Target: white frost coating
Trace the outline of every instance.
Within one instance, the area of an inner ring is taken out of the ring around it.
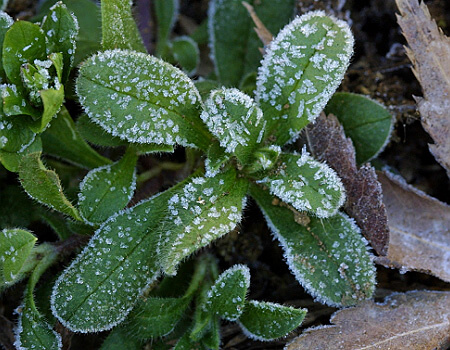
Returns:
[[[9,27],[14,23],[14,21],[11,16],[9,16],[6,12],[2,11],[5,9],[3,8],[1,8],[0,15],[0,21],[5,21],[8,28]],[[7,1],[3,1],[3,7],[5,7],[7,3]]]
[[[220,76],[218,69],[218,64],[216,60],[215,43],[216,42],[214,30],[214,20],[216,12],[216,3],[221,0],[210,0],[209,4],[208,13],[208,35],[209,37],[208,46],[210,50],[210,55],[209,55],[211,60],[214,64],[214,70],[217,77],[221,77]]]

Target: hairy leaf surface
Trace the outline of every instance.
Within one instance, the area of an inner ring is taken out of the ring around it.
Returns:
[[[34,141],[36,136],[35,133],[30,130],[28,126],[29,124],[28,120],[24,116],[18,117],[14,116],[12,117],[8,117],[4,115],[0,111],[0,150],[8,152],[22,152]]]
[[[33,142],[27,147],[23,150],[18,152],[9,152],[0,150],[0,161],[4,167],[8,170],[12,172],[18,172],[20,163],[23,156],[36,152],[42,152],[42,144],[41,139],[38,135]]]
[[[3,47],[4,38],[7,31],[11,26],[14,22],[14,21],[6,12],[0,11],[0,47]],[[2,50],[0,50],[0,77],[3,83],[6,77],[3,67],[2,54]]]
[[[42,113],[42,117],[33,123],[30,127],[34,132],[39,133],[45,130],[53,118],[60,110],[62,106],[64,99],[64,86],[61,85],[58,89],[52,89],[44,90],[40,91],[40,94],[44,108]]]

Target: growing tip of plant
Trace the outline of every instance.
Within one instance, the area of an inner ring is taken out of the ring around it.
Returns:
[[[257,35],[264,45],[265,46],[269,45],[272,40],[273,40],[273,36],[269,30],[268,30],[264,24],[259,18],[256,13],[254,9],[250,4],[245,1],[242,1],[242,5],[246,8],[254,23],[256,27],[254,29]],[[264,56],[265,50],[260,48],[261,52]]]

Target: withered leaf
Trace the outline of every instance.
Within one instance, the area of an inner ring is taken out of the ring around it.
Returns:
[[[384,201],[386,206],[390,233],[388,256],[377,258],[376,262],[386,266],[398,268],[404,271],[415,270],[428,273],[440,278],[445,281],[450,282],[450,207],[407,184],[403,179],[388,172],[378,172],[378,178],[382,185]]]
[[[253,7],[248,3],[244,1],[243,0],[242,4],[247,10],[253,21],[255,25],[254,29],[258,37],[262,42],[264,46],[268,46],[273,39],[273,35],[271,33],[257,15]],[[264,49],[260,49],[261,52],[264,56]]]
[[[285,350],[300,350],[326,349],[367,350],[385,350],[398,349],[419,350],[446,349],[450,342],[450,292],[420,291],[413,291],[403,294],[393,294],[385,299],[384,304],[379,304],[372,301],[367,301],[356,307],[337,311],[330,319],[334,325],[308,329],[299,337],[286,346]]]
[[[430,135],[436,144],[429,144],[430,151],[436,159],[447,171],[450,178],[450,38],[446,37],[431,18],[428,8],[423,2],[419,5],[418,0],[395,0],[402,16],[397,16],[397,20],[408,43],[407,54],[414,66],[413,71],[422,86],[424,98],[417,98],[418,106],[423,127]]]
[[[371,245],[379,255],[386,255],[389,241],[389,229],[387,223],[386,211],[382,198],[382,190],[375,171],[371,165],[365,164],[358,169],[356,164],[355,151],[351,140],[345,136],[344,131],[337,118],[333,115],[326,116],[322,113],[314,124],[310,124],[306,129],[306,136],[309,147],[316,159],[324,161],[336,171],[343,182],[347,195],[347,200],[344,206],[345,211],[354,219]]]

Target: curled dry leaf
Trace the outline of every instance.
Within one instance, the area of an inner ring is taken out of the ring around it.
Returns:
[[[310,148],[316,159],[324,161],[337,172],[343,183],[347,194],[347,199],[344,208],[349,215],[355,219],[363,234],[367,238],[371,245],[379,255],[386,255],[389,241],[389,229],[387,223],[386,210],[382,200],[382,192],[380,184],[377,180],[377,176],[372,166],[365,164],[358,169],[356,164],[355,151],[351,140],[345,136],[344,130],[335,116],[330,114],[327,118],[323,112],[314,124],[310,124],[306,129],[307,141]]]
[[[388,256],[377,258],[376,262],[389,267],[399,268],[404,271],[413,270],[425,272],[440,278],[445,281],[450,282],[450,207],[407,184],[403,179],[388,172],[378,172],[378,178],[382,185],[384,201],[386,206],[390,231],[390,240]]]
[[[273,40],[273,36],[271,33],[257,15],[253,7],[248,3],[244,1],[243,0],[242,4],[247,10],[253,21],[255,25],[254,29],[259,38],[265,46],[269,45],[272,40]],[[259,49],[263,52],[261,53],[264,54],[264,49]]]
[[[336,312],[331,318],[332,326],[312,328],[308,330],[285,347],[285,350],[298,350],[329,349],[331,344],[334,349],[359,350],[375,350],[407,349],[411,350],[446,349],[450,342],[450,292],[420,291],[414,291],[403,294],[394,294],[386,298],[384,304],[379,304],[372,301],[367,301],[357,307],[345,309]]]
[[[417,98],[418,108],[421,115],[423,128],[430,134],[436,144],[429,144],[430,150],[438,162],[447,170],[447,173],[450,177],[450,38],[446,37],[431,18],[427,7],[423,2],[419,5],[418,0],[396,0],[401,15],[396,18],[408,43],[407,54],[414,66],[413,71],[422,86],[424,98]]]

